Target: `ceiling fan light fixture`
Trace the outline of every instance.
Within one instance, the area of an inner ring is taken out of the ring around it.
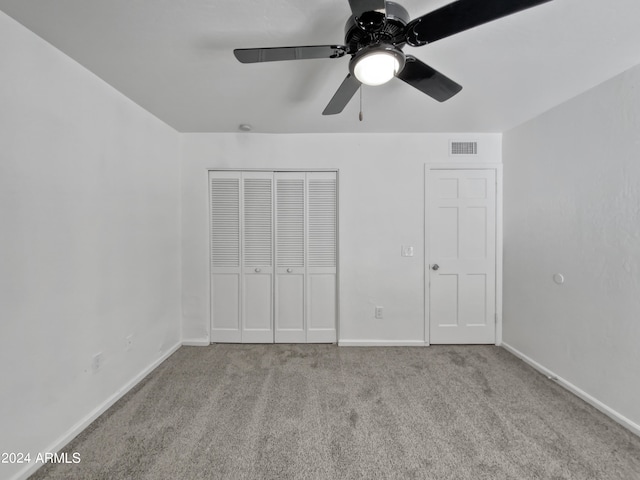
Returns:
[[[392,79],[401,71],[404,66],[405,60],[404,54],[398,49],[389,45],[373,45],[362,48],[353,58],[350,65],[351,72],[356,78],[360,82],[365,85],[376,86],[386,83]]]
[[[344,45],[320,45],[234,49],[234,55],[241,63],[255,63],[291,60],[339,58],[350,54],[349,72],[323,111],[323,115],[339,114],[363,85],[382,85],[395,77],[439,102],[447,101],[462,90],[462,86],[412,55],[405,55],[402,51],[405,45],[422,46],[553,0],[447,0],[447,4],[411,20],[406,9],[392,0],[348,0],[352,12],[345,25]]]
[[[375,52],[361,58],[354,66],[354,74],[359,81],[364,84],[374,86],[381,85],[391,80],[399,70],[399,61],[392,55],[385,52]]]

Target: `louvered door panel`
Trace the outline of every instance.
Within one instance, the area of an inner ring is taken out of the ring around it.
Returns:
[[[307,206],[308,218],[306,234],[308,247],[307,264],[306,309],[307,331],[307,341],[312,343],[331,342],[336,342],[337,300],[336,296],[337,236],[337,177],[335,172],[307,172]]]
[[[272,216],[272,178],[244,178],[244,267],[251,267],[272,266],[273,235]]]
[[[240,267],[240,180],[236,178],[211,178],[211,251],[212,267]]]
[[[274,343],[272,322],[273,316],[273,214],[273,172],[242,172],[243,200],[243,236],[242,263],[243,267],[242,310],[242,338],[244,343]]]
[[[241,189],[240,174],[236,172],[210,172],[210,236],[211,258],[211,342],[241,342],[241,320],[240,316],[241,306],[241,202],[240,193]]]
[[[276,287],[275,310],[275,342],[280,343],[302,343],[306,341],[305,326],[305,225],[305,172],[277,172],[275,177],[276,187]]]
[[[336,208],[337,196],[335,179],[319,179],[313,178],[313,173],[309,173],[308,190],[308,266],[313,267],[336,267],[337,249],[336,239],[337,229],[337,213]]]
[[[305,228],[304,207],[304,195],[305,183],[304,178],[289,178],[295,174],[279,173],[276,181],[277,185],[277,250],[278,266],[297,267],[304,267],[304,232]]]

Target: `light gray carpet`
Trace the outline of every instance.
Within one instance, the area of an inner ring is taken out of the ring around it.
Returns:
[[[576,479],[581,480],[640,479],[640,439],[505,351],[494,346],[434,346],[426,348],[352,348],[323,345],[216,345],[208,347],[183,347],[72,442],[65,451],[81,453],[80,465],[46,465],[31,479],[378,479]]]

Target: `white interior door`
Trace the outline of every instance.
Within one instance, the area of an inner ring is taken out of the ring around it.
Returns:
[[[431,170],[427,171],[428,205],[428,250],[427,263],[429,286],[429,342],[435,344],[495,344],[496,266],[496,174],[494,169],[480,170],[464,170]]]

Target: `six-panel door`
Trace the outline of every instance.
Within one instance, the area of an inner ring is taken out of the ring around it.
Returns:
[[[495,344],[496,254],[496,183],[495,170],[431,170],[428,175],[428,250],[427,278],[430,282],[428,307],[430,343],[459,344]]]

